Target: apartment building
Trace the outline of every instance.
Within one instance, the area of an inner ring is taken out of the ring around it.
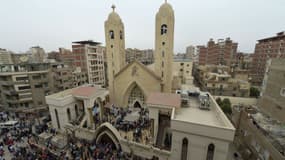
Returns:
[[[174,90],[181,89],[181,85],[184,84],[190,85],[194,83],[193,82],[194,79],[192,75],[192,71],[193,63],[192,59],[176,59],[174,58],[172,66],[173,70],[172,72],[173,74],[173,88]]]
[[[73,69],[67,66],[66,66],[62,63],[53,63],[55,64],[51,64],[51,74],[53,82],[53,92],[56,92],[54,93],[61,91],[72,88],[73,86],[73,75],[72,73]]]
[[[284,123],[285,123],[285,116],[284,118],[285,112],[285,58],[279,58],[277,59],[273,59],[268,61],[268,66],[265,72],[262,94],[262,96],[258,104],[259,104],[260,109],[264,112]]]
[[[231,74],[231,68],[227,66],[205,65],[207,66],[198,66],[197,70],[195,72],[195,79],[198,84],[203,91],[207,91],[214,95],[232,96],[243,97],[249,97],[250,87],[250,83],[247,81],[241,79],[233,78]]]
[[[276,34],[276,36],[266,38],[258,40],[258,43],[256,44],[254,53],[253,57],[253,61],[251,71],[251,75],[252,81],[251,79],[252,84],[259,86],[261,86],[263,81],[266,68],[267,60],[271,58],[285,57],[285,32],[281,32]]]
[[[44,63],[30,64],[8,65],[0,65],[0,92],[1,98],[0,103],[2,108],[8,111],[19,112],[26,111],[28,112],[32,110],[47,109],[46,106],[45,96],[52,92],[51,90],[52,86],[52,78],[50,75],[49,64]]]
[[[280,123],[276,118],[264,114],[264,112],[260,112],[258,108],[250,106],[234,106],[232,116],[232,122],[236,129],[236,133],[234,143],[242,157],[247,160],[285,160],[285,145],[284,135],[285,131],[284,127],[284,123]]]
[[[104,56],[105,48],[99,45],[102,43],[90,41],[76,41],[78,42],[73,42],[72,47],[72,51],[74,58],[74,64],[72,64],[76,67],[80,67],[82,71],[83,72],[87,72],[88,76],[88,82],[92,84],[97,84],[105,86],[104,85],[106,84],[105,79],[104,60]]]
[[[153,50],[151,49],[142,50],[129,48],[127,49],[126,50],[126,62],[129,63],[134,62],[132,61],[137,60],[143,64],[148,65],[153,63],[154,61]]]
[[[202,65],[206,64],[209,65],[222,65],[231,66],[233,58],[235,55],[237,51],[238,45],[238,43],[234,42],[229,38],[224,39],[218,39],[218,41],[216,42],[212,39],[209,40],[207,44],[207,46],[198,46],[199,50],[199,64]]]
[[[5,49],[0,48],[0,64],[12,64],[13,63],[12,56],[12,52],[9,51]]]

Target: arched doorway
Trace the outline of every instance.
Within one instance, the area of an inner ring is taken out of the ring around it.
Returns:
[[[135,108],[142,108],[141,104],[137,101],[136,101],[133,106]]]
[[[95,139],[96,144],[107,144],[105,143],[113,144],[111,145],[117,149],[120,149],[120,138],[121,140],[120,134],[117,129],[113,127],[110,123],[106,122],[106,123],[101,124],[99,128],[96,129],[95,134],[94,141]]]

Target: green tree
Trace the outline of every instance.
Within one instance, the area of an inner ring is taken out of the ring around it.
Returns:
[[[224,98],[226,99],[223,99],[221,109],[222,107],[223,112],[227,114],[232,114],[231,102],[230,101],[228,98]]]
[[[222,103],[222,101],[220,97],[216,98],[216,101],[218,105],[221,105]]]
[[[260,96],[260,92],[257,88],[253,87],[251,87],[250,90],[250,97],[254,97],[258,98]]]

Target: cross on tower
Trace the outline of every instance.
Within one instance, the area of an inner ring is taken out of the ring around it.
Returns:
[[[111,7],[113,10],[114,12],[116,7],[114,4],[113,4]]]

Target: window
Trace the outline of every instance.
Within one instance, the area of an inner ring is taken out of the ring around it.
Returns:
[[[120,39],[123,39],[123,33],[124,32],[120,31]]]
[[[162,51],[162,57],[164,57],[164,51]]]
[[[113,48],[113,45],[111,45],[111,48]]]
[[[78,107],[76,103],[75,106],[75,114],[77,118],[79,115],[78,111]]]
[[[44,87],[40,84],[33,86],[36,88],[42,88]]]
[[[114,39],[115,38],[114,33],[113,29],[112,31],[111,29],[109,32],[110,39]]]
[[[59,130],[60,128],[60,124],[59,120],[58,113],[57,109],[55,109],[55,113],[57,124]]]
[[[71,119],[71,115],[69,107],[67,110],[68,121],[72,120]]]
[[[164,24],[161,26],[161,35],[162,35],[167,33],[167,26],[168,25]]]
[[[164,77],[164,74],[162,70],[161,77]]]
[[[181,160],[187,160],[188,145],[188,139],[186,138],[185,137],[182,141],[182,145],[181,156]]]
[[[185,65],[183,64],[185,63],[180,63],[181,66]]]
[[[162,60],[162,67],[164,67],[164,62]]]
[[[285,88],[281,88],[280,93],[281,96],[285,97]]]
[[[29,86],[22,86],[18,87],[19,90],[23,90],[30,89],[32,88]]]
[[[213,160],[214,158],[214,154],[215,148],[214,143],[213,145],[212,143],[208,145],[208,148],[206,160]]]
[[[28,80],[28,77],[16,77],[16,81],[21,81]]]
[[[165,42],[162,42],[163,47],[165,44]]]

